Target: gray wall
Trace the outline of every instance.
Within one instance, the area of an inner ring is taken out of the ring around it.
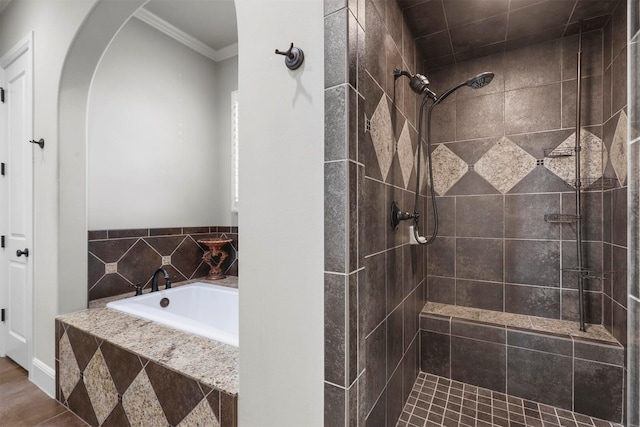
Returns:
[[[544,215],[556,213],[575,214],[575,201],[572,187],[565,182],[574,178],[574,157],[552,158],[545,155],[544,149],[571,147],[575,136],[575,73],[577,35],[433,70],[428,75],[437,93],[482,71],[493,71],[496,75],[492,83],[481,90],[462,89],[434,110],[433,137],[436,147],[434,151],[434,174],[439,175],[438,165],[458,173],[442,184],[437,198],[440,221],[440,238],[429,249],[428,276],[428,301],[574,321],[578,319],[577,275],[562,270],[576,266],[575,224],[556,224],[545,222]],[[624,194],[626,159],[612,147],[615,131],[607,133],[606,121],[603,131],[603,30],[585,33],[583,40],[582,143],[583,217],[585,264],[598,278],[606,268],[603,242],[613,229],[625,231],[624,225],[608,216],[609,194]],[[607,273],[605,277],[586,281],[587,322],[599,324],[603,321],[603,289],[613,275]],[[617,189],[603,191],[603,176]],[[616,264],[615,270],[624,269],[624,265]]]
[[[408,222],[394,233],[387,222],[390,203],[395,199],[404,210],[412,210],[416,175],[414,160],[417,147],[416,116],[417,95],[409,93],[406,79],[394,83],[392,71],[396,67],[416,72],[416,65],[423,62],[416,57],[413,38],[406,28],[401,11],[395,1],[359,1],[339,2],[326,0],[325,5],[325,329],[325,426],[352,425],[395,425],[417,375],[418,335],[418,312],[424,304],[424,248],[408,244]],[[371,131],[365,133],[365,123],[371,119]]]
[[[640,125],[640,89],[638,77],[640,73],[640,4],[636,2],[628,2],[628,26],[629,30],[628,39],[628,75],[633,78],[629,83],[628,101],[629,115],[629,167],[628,240],[629,249],[628,294],[628,317],[629,321],[628,334],[629,354],[628,352],[627,426],[640,426],[640,408],[638,403],[640,399],[640,285],[639,277],[640,269],[640,256],[638,242],[640,234],[640,163]]]

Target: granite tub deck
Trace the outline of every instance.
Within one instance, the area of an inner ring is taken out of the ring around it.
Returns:
[[[102,307],[107,301],[97,301],[91,306],[98,307],[60,316],[56,320],[56,398],[92,426],[160,426],[183,427],[201,425],[227,427],[237,426],[238,368],[239,348],[187,333],[150,321]]]
[[[572,322],[429,302],[420,313],[421,342],[420,371],[506,394],[616,423],[622,423],[624,410],[624,383],[625,359],[624,348],[600,325],[587,325],[586,332],[580,332],[577,322]]]

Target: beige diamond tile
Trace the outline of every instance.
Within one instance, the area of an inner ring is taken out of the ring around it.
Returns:
[[[433,181],[436,194],[443,195],[468,172],[468,165],[447,147],[441,143],[432,153]]]
[[[623,110],[621,111],[612,142],[610,155],[611,161],[620,185],[623,186],[627,176],[627,117]]]
[[[137,427],[158,426],[156,427],[168,426],[168,423],[155,393],[145,371],[142,370],[126,391],[122,397],[122,404],[128,419],[130,423],[131,427]]]
[[[495,188],[504,194],[516,185],[536,167],[536,159],[504,136],[475,163],[474,168],[475,171]]]
[[[580,143],[581,147],[580,156],[580,169],[581,179],[594,181],[601,177],[608,157],[607,151],[601,139],[586,130],[582,129],[580,135]],[[544,164],[547,169],[565,181],[570,182],[575,180],[575,156],[566,156],[564,157],[557,157],[545,158]],[[575,133],[573,133],[558,146],[554,151],[559,152],[572,152],[575,146]]]
[[[212,410],[206,398],[203,398],[201,402],[179,423],[177,427],[198,427],[202,426],[219,427],[219,422]]]
[[[371,118],[371,128],[370,132],[372,140],[379,164],[383,180],[386,180],[392,162],[395,149],[395,141],[389,108],[386,96],[383,94],[378,105]]]
[[[427,149],[426,144],[423,143],[420,152],[420,192],[423,193],[425,188],[428,184],[428,162],[426,154],[425,154]],[[417,175],[418,157],[418,152],[417,148],[414,159],[415,169]],[[415,189],[409,189],[413,191]]]
[[[115,386],[101,351],[98,349],[93,356],[84,372],[84,381],[89,397],[97,418],[100,424],[104,422],[118,403],[118,394]]]
[[[117,272],[117,262],[113,262],[115,263],[106,263],[105,266],[105,274],[113,274]]]
[[[414,158],[414,154],[409,131],[408,121],[405,121],[398,143],[398,156],[401,170],[404,182],[404,187],[407,188],[409,184],[409,181],[413,167]]]
[[[65,332],[59,342],[59,384],[63,394],[63,400],[67,400],[80,379],[80,372],[79,367],[72,349],[71,344],[66,333]]]

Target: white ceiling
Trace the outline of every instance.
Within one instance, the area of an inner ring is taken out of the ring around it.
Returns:
[[[150,0],[143,8],[216,51],[237,43],[237,24],[234,0]]]

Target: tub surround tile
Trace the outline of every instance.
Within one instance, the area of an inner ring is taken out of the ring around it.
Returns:
[[[213,412],[211,406],[204,398],[176,427],[197,427],[204,426],[219,427],[220,425],[218,418]]]
[[[57,317],[58,331],[63,331],[58,344],[57,383],[59,400],[92,426],[194,426],[199,425],[232,427],[237,425],[237,370],[238,348],[182,332],[105,308],[98,308]],[[77,358],[84,360],[92,348],[94,352],[83,370],[78,365]]]
[[[156,395],[145,371],[143,370],[138,375],[129,388],[122,397],[122,404],[129,422],[132,427],[143,427],[151,425],[158,426],[167,426],[168,422],[158,401]]]
[[[185,374],[207,385],[236,396],[238,390],[237,369],[238,348],[183,332],[149,321],[106,308],[99,308],[69,314],[57,317],[59,321],[86,332],[86,337],[90,334],[121,348],[127,348],[145,358],[161,364],[166,367]]]
[[[90,400],[99,424],[103,423],[118,403],[118,393],[111,375],[101,351],[98,349],[84,371],[83,377]]]
[[[148,289],[153,271],[163,265],[174,282],[205,276],[208,272],[208,267],[201,259],[206,249],[195,241],[202,238],[229,238],[234,240],[225,247],[229,255],[222,267],[226,275],[238,275],[237,251],[238,247],[238,227],[205,226],[203,227],[180,227],[159,229],[90,231],[88,244],[89,272],[88,279],[89,301],[129,293],[134,284],[141,283]]]
[[[59,352],[57,355],[60,361],[58,371],[57,369],[58,379],[58,385],[62,393],[61,401],[67,400],[81,377],[81,372],[79,368],[69,340],[67,335],[65,333],[60,340],[59,345]]]
[[[153,362],[149,362],[145,368],[146,373],[166,417],[170,425],[178,425],[200,402],[204,402],[204,394],[196,381],[186,377],[171,370],[164,368]]]

